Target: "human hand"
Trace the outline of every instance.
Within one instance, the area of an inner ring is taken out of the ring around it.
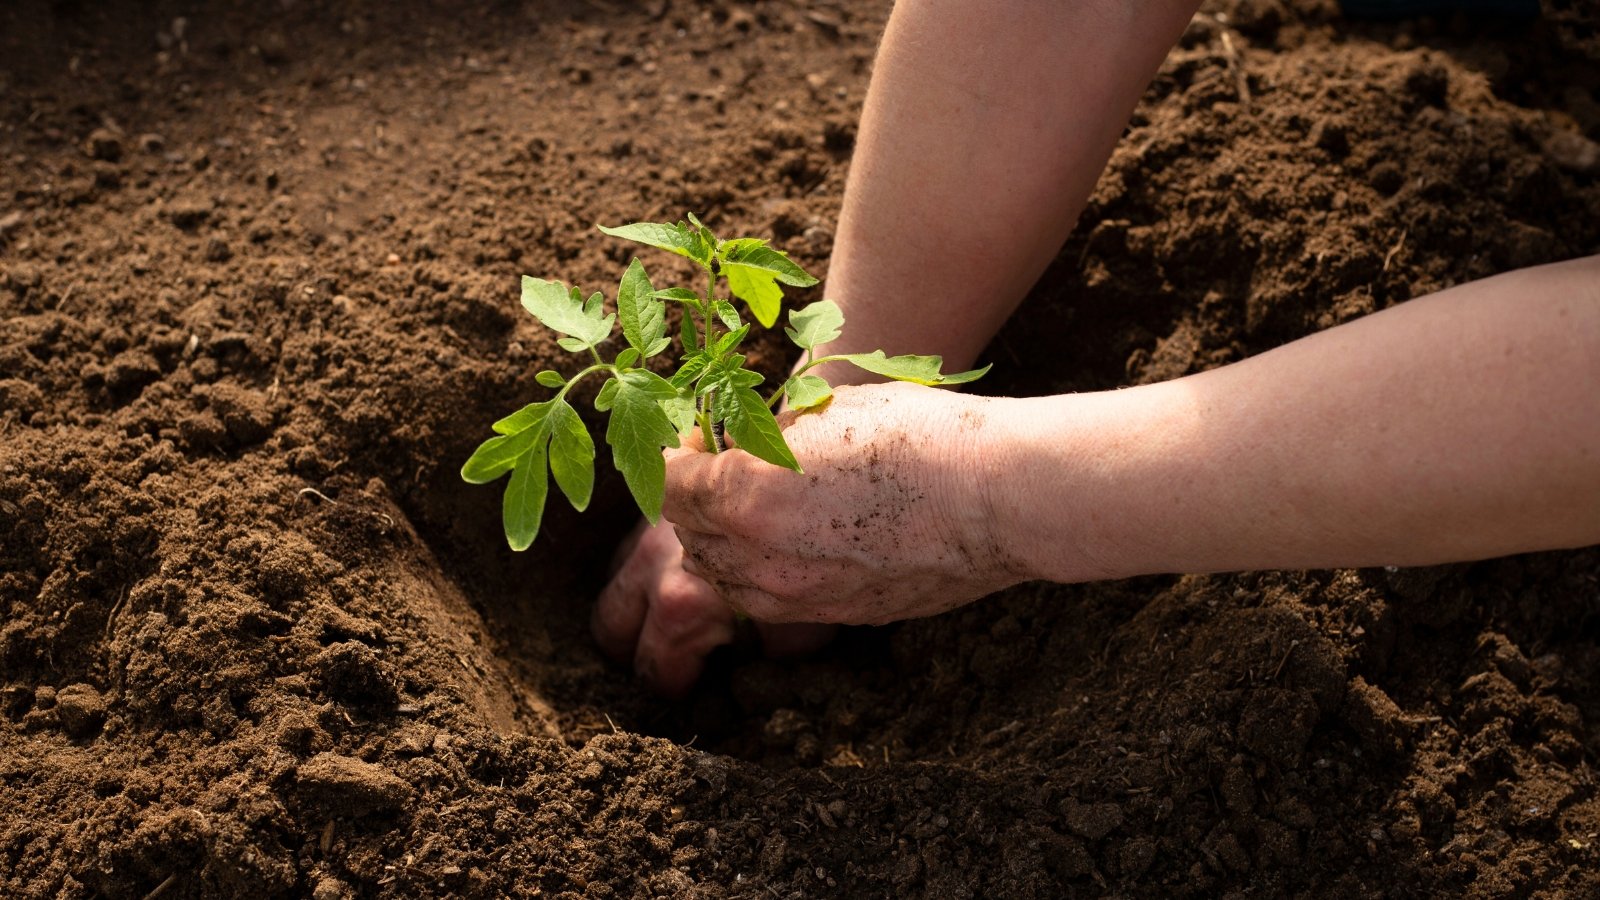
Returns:
[[[683,551],[669,522],[652,527],[643,521],[618,549],[616,570],[595,604],[591,628],[600,647],[615,662],[630,663],[656,694],[679,697],[690,689],[703,670],[705,657],[716,647],[732,642],[736,636],[735,613],[708,583],[683,569]],[[817,650],[832,637],[833,627],[812,625],[758,625],[766,654],[777,657],[799,655]]]
[[[941,613],[1023,579],[998,537],[988,489],[993,473],[982,451],[987,400],[908,384],[840,387],[823,412],[784,415],[785,437],[805,472],[799,473],[771,465],[743,452],[710,454],[691,449],[668,451],[665,517],[676,524],[686,572],[708,580],[728,603],[758,621],[875,624]]]

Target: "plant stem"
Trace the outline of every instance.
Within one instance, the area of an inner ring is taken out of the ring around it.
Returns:
[[[814,360],[814,348],[807,347],[806,352],[806,364],[782,383],[768,399],[767,404],[769,409],[775,408],[776,404],[784,395],[789,384],[801,374],[816,364]],[[825,357],[824,361],[828,361]]]
[[[704,323],[703,330],[704,336],[701,343],[703,347],[709,347],[711,343],[713,324],[715,320],[713,311],[715,287],[717,276],[715,271],[708,266],[708,283],[701,311]]]
[[[781,383],[778,387],[767,400],[766,404],[769,409],[773,409],[779,401],[785,394],[786,389],[792,379],[788,379]]]
[[[722,440],[714,428],[710,418],[709,412],[701,411],[697,415],[702,433],[702,440],[709,451],[714,454],[722,452]]]
[[[723,444],[721,430],[712,423],[710,413],[715,394],[713,389],[697,399],[698,412],[697,417],[701,425],[703,442],[709,451],[715,454],[722,452]],[[704,325],[701,346],[708,349],[711,347],[715,317],[713,312],[714,296],[717,274],[713,266],[707,266],[708,280],[705,297],[701,309]]]
[[[799,369],[795,371],[791,377],[797,377],[803,374],[810,369],[822,364],[835,361],[843,361],[848,358],[844,355],[832,355],[814,359],[811,358],[812,354],[809,350],[807,354],[808,359],[807,363]]]
[[[554,399],[558,401],[563,399],[570,389],[579,381],[594,371],[608,370],[615,373],[617,368],[613,365],[597,362],[598,363],[585,369],[576,374],[564,384]]]

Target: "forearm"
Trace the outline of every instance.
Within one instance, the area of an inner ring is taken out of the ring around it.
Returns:
[[[1070,231],[1141,93],[1198,5],[1197,0],[1038,2],[1000,5],[969,0],[906,0],[895,7],[875,64],[839,222],[825,295],[841,303],[849,325],[827,352],[940,353],[956,368],[967,368],[1018,304]]]
[[[1028,575],[1067,581],[1148,573],[1429,564],[1600,542],[1600,257],[1515,272],[1445,291],[1313,336],[1227,367],[1170,382],[1121,391],[1017,401],[1004,419],[1006,448],[993,464],[1022,472],[995,502],[1004,527],[1019,535],[1019,556]]]

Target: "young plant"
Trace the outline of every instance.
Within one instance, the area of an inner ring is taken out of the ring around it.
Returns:
[[[815,348],[838,338],[844,319],[838,305],[826,299],[790,313],[786,335],[806,353],[805,364],[766,397],[757,392],[765,377],[744,367],[746,356],[736,351],[751,330],[731,301],[715,296],[720,278],[764,328],[777,323],[783,297],[781,285],[808,287],[817,282],[780,251],[755,238],[720,240],[692,214],[677,224],[635,223],[616,228],[598,227],[605,234],[663,249],[694,261],[707,276],[704,294],[683,287],[655,288],[637,257],[629,264],[620,281],[614,313],[606,313],[601,292],[586,297],[575,287],[528,276],[522,278],[522,305],[543,325],[559,333],[558,346],[585,357],[588,364],[569,377],[548,369],[535,375],[537,383],[557,391],[553,398],[531,404],[492,424],[497,435],[481,444],[462,468],[463,480],[485,484],[511,473],[503,502],[503,525],[510,547],[519,552],[532,544],[540,527],[550,475],[578,512],[588,506],[594,482],[595,444],[567,396],[575,385],[592,375],[604,378],[593,405],[610,416],[605,436],[613,458],[639,508],[652,524],[660,520],[665,478],[663,448],[679,446],[679,434],[698,428],[710,452],[724,452],[723,430],[741,449],[777,466],[801,470],[771,411],[785,398],[794,410],[825,404],[833,390],[827,381],[810,370],[830,362],[846,362],[891,379],[935,386],[972,382],[989,368],[943,376],[940,356],[886,356],[882,351],[815,357]],[[665,302],[683,304],[676,372],[665,378],[646,366],[650,359],[668,351]],[[607,362],[601,351],[620,322],[625,345]]]

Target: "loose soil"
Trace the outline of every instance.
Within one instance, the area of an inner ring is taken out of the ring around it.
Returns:
[[[1595,896],[1600,885],[1600,555],[1593,548],[1423,570],[1261,573],[1019,588],[936,619],[851,631],[816,659],[780,666],[744,645],[719,653],[701,691],[683,704],[658,703],[598,656],[586,631],[589,602],[634,514],[610,470],[583,518],[554,502],[538,546],[513,556],[498,535],[498,490],[464,486],[455,472],[494,418],[541,395],[529,375],[560,353],[516,304],[523,272],[607,287],[632,251],[589,226],[696,211],[724,232],[767,233],[814,271],[824,271],[866,78],[888,4],[757,2],[94,2],[18,0],[0,9],[0,892],[11,897],[818,896]],[[1214,367],[1418,295],[1511,268],[1600,252],[1600,21],[1585,3],[1550,0],[1540,23],[1343,23],[1330,3],[1247,0],[1208,5],[1148,90],[1078,229],[1019,317],[991,346],[987,393],[1102,390]]]

